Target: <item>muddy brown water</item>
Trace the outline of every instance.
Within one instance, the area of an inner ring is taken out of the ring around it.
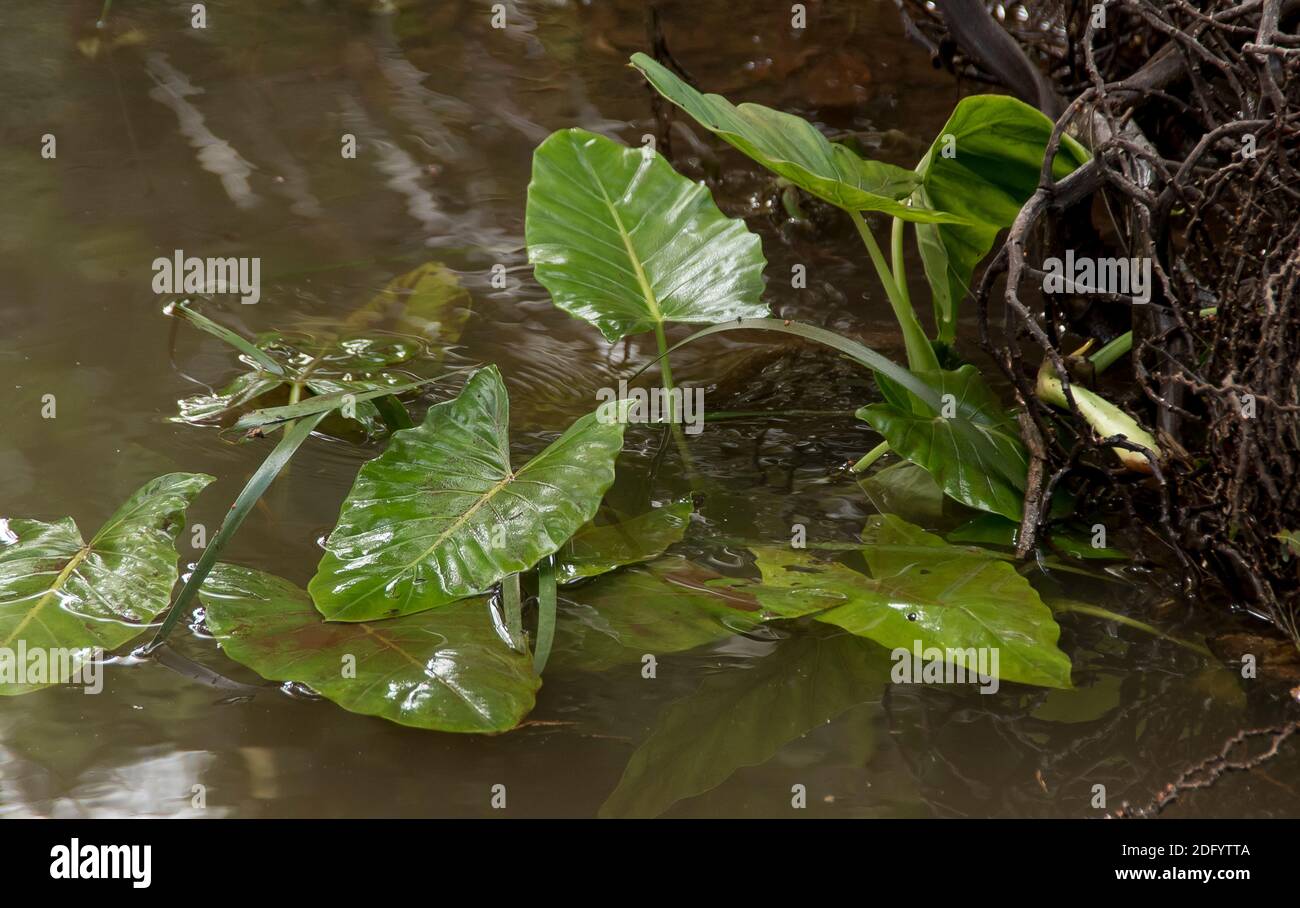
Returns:
[[[206,311],[248,332],[340,320],[394,276],[430,259],[453,267],[473,296],[473,315],[455,357],[499,364],[511,391],[516,452],[535,451],[649,352],[644,338],[607,346],[589,326],[553,309],[525,263],[521,230],[532,148],[554,129],[577,125],[634,143],[656,129],[647,92],[624,61],[649,43],[641,3],[509,3],[507,29],[492,29],[490,3],[399,1],[400,12],[377,15],[366,2],[276,2],[207,4],[207,28],[192,29],[188,3],[117,3],[98,32],[99,3],[9,4],[0,15],[0,514],[99,524],[143,480],[169,470],[207,471],[218,477],[190,514],[212,529],[268,447],[225,444],[214,430],[168,423],[178,400],[233,376],[234,360],[218,343],[163,318],[149,263],[168,254],[260,256],[263,299],[251,307],[223,297]],[[1061,615],[1062,647],[1073,661],[1076,690],[1051,692],[1010,684],[988,697],[962,686],[874,686],[824,711],[816,686],[836,684],[819,631],[777,627],[663,659],[652,681],[635,666],[593,674],[565,670],[562,650],[525,727],[494,738],[420,732],[348,713],[324,701],[274,689],[247,700],[214,691],[153,662],[121,655],[108,667],[100,696],[62,687],[0,701],[0,816],[489,816],[492,785],[508,786],[507,815],[595,815],[658,725],[642,785],[678,816],[1096,816],[1094,785],[1104,785],[1109,806],[1147,798],[1240,727],[1274,723],[1291,707],[1279,685],[1252,680],[1167,640],[1085,615]],[[738,335],[684,352],[673,369],[685,383],[718,386],[711,408],[780,410],[773,416],[711,424],[690,448],[711,489],[680,553],[724,572],[745,564],[735,539],[787,540],[795,522],[819,540],[851,541],[873,508],[842,467],[876,442],[872,432],[846,414],[874,393],[867,377],[818,353]],[[809,115],[831,131],[854,131],[877,156],[910,165],[939,128],[962,89],[904,40],[891,3],[810,3],[807,29],[793,30],[781,5],[698,1],[663,4],[664,33],[674,53],[703,87]],[[788,223],[770,180],[712,139],[698,148],[675,130],[671,149],[679,170],[709,179],[721,206],[760,233],[769,263],[767,300],[778,315],[829,327],[902,356],[891,316],[846,222],[814,209],[811,227]],[[377,446],[313,439],[224,556],[305,583],[357,469]],[[1035,573],[1043,593],[1092,602],[1197,641],[1231,623],[1218,603],[1177,604],[1167,578],[1130,568],[1109,580]],[[1295,748],[1260,772],[1231,778],[1174,806],[1170,815],[1297,815]],[[688,488],[671,451],[657,462],[654,436],[632,433],[615,495],[664,500]],[[196,616],[177,632],[179,649],[233,678],[256,680],[208,641]],[[733,769],[703,791],[686,783],[704,763]],[[339,155],[340,134],[356,133],[365,150],[353,161]],[[805,264],[809,287],[795,291],[785,277]],[[57,159],[38,154],[45,133],[57,136]],[[759,680],[775,693],[756,702],[744,692]],[[806,786],[807,808],[791,808],[792,786]],[[40,417],[45,394],[58,400],[55,420]],[[505,265],[508,287],[491,286],[495,264]],[[194,807],[194,785],[206,787],[206,808]]]

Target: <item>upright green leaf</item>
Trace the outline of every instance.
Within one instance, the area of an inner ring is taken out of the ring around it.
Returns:
[[[849,211],[880,211],[910,221],[960,221],[946,212],[905,205],[905,201],[921,180],[916,174],[892,165],[862,159],[845,146],[829,142],[814,125],[797,116],[747,102],[735,107],[722,96],[700,93],[644,53],[636,53],[631,59],[631,65],[641,72],[660,94],[694,118],[697,122],[764,167],[833,205]]]
[[[761,765],[769,761],[783,746],[828,722],[854,706],[880,700],[888,675],[888,664],[881,649],[854,637],[838,634],[808,634],[787,640],[751,668],[730,670],[707,677],[693,694],[668,706],[659,717],[652,732],[633,754],[617,787],[599,811],[602,817],[655,817],[680,800],[710,791],[742,767]],[[774,795],[774,805],[789,795]]]
[[[1056,647],[1060,629],[1030,583],[1009,563],[977,547],[959,547],[889,514],[870,517],[862,551],[870,577],[839,563],[817,561],[806,552],[781,548],[756,549],[764,584],[757,593],[762,602],[770,589],[808,592],[841,599],[841,604],[815,615],[817,620],[831,623],[892,648],[912,649],[915,643],[956,653],[976,647],[998,650],[998,678],[1061,689],[1070,686],[1070,659]],[[970,656],[954,660],[973,670],[977,667]]]
[[[916,169],[922,183],[912,198],[916,204],[952,213],[965,222],[939,225],[916,224],[917,242],[934,301],[940,341],[952,344],[957,306],[967,294],[974,269],[988,253],[1000,228],[1008,227],[1037,187],[1046,147],[1054,124],[1044,114],[1016,99],[1000,95],[978,95],[962,99]],[[1067,134],[1053,163],[1053,175],[1060,180],[1089,159],[1088,152]]]
[[[919,375],[939,392],[940,408],[921,413],[887,401],[863,407],[857,414],[885,437],[892,451],[927,470],[948,496],[966,505],[1020,521],[1029,460],[1016,428],[974,366],[966,365],[955,371]]]
[[[136,638],[167,605],[177,574],[177,554],[173,543],[184,526],[184,513],[192,499],[214,479],[204,474],[172,473],[151,480],[134,493],[87,543],[70,517],[49,524],[38,520],[0,518],[0,650],[15,650],[21,642],[29,652],[37,649],[70,651],[61,677],[49,677],[47,684],[65,682],[90,657],[94,648],[115,649]],[[47,683],[0,683],[0,696],[27,693]]]
[[[714,323],[742,317],[766,317],[769,308],[760,302],[764,261],[760,240],[741,220],[728,218],[718,210],[705,187],[677,174],[668,162],[649,148],[633,149],[578,128],[555,132],[535,150],[527,203],[525,237],[538,282],[547,288],[558,307],[595,325],[609,341],[652,330],[668,322]]]
[[[485,591],[508,575],[523,571],[559,549],[594,513],[614,477],[614,462],[622,446],[624,424],[609,404],[575,422],[561,437],[517,471],[511,465],[508,433],[509,411],[506,388],[497,369],[491,366],[475,371],[458,397],[430,408],[422,425],[395,433],[383,454],[363,466],[345,502],[309,590],[319,610],[330,620],[363,621],[413,613]]]
[[[518,650],[498,632],[489,601],[481,596],[418,615],[366,623],[323,622],[306,593],[283,579],[262,572],[226,564],[216,565],[200,590],[208,626],[227,654],[269,680],[301,682],[348,711],[380,717],[405,726],[453,732],[502,732],[514,727],[532,710],[540,682],[527,652]]]

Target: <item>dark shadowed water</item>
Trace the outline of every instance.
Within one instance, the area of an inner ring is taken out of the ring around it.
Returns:
[[[647,90],[625,60],[650,42],[643,4],[624,1],[507,3],[507,29],[493,29],[490,2],[350,2],[213,2],[203,30],[190,27],[190,2],[118,2],[98,32],[99,2],[6,3],[0,10],[0,515],[75,519],[94,528],[147,478],[176,469],[216,475],[189,518],[213,529],[270,443],[228,444],[213,429],[169,423],[179,400],[230,380],[237,366],[221,344],[163,316],[149,265],[158,255],[259,256],[263,269],[259,304],[218,297],[204,311],[248,333],[339,322],[395,276],[429,260],[451,267],[474,300],[455,360],[498,363],[511,392],[517,456],[537,450],[654,350],[647,337],[609,346],[592,327],[555,309],[525,263],[522,225],[532,149],[554,129],[577,125],[633,144],[658,131]],[[841,647],[881,660],[873,645],[812,630],[770,629],[661,659],[653,680],[635,664],[586,673],[564,634],[527,725],[495,738],[414,731],[273,688],[249,700],[232,698],[150,661],[121,657],[108,668],[100,696],[62,687],[0,701],[0,816],[489,816],[492,785],[508,786],[507,815],[594,815],[634,764],[612,813],[676,801],[670,816],[1098,816],[1093,787],[1104,784],[1109,804],[1144,802],[1188,764],[1212,754],[1237,728],[1274,723],[1288,708],[1284,684],[1240,679],[1236,671],[1167,639],[1083,614],[1061,614],[1062,648],[1074,662],[1074,691],[1049,691],[1010,684],[988,697],[969,687],[867,684],[843,690]],[[874,508],[844,468],[879,440],[851,411],[875,395],[869,376],[820,352],[764,337],[731,335],[674,354],[678,381],[708,387],[712,410],[778,410],[775,415],[712,423],[689,446],[708,490],[680,554],[726,573],[745,565],[744,540],[786,541],[797,522],[819,541],[852,541]],[[808,3],[808,28],[791,29],[789,5],[688,0],[662,4],[664,36],[676,57],[706,89],[807,115],[832,133],[853,133],[873,155],[910,167],[938,130],[962,90],[903,37],[892,2]],[[789,221],[774,183],[736,154],[675,127],[668,151],[681,172],[708,180],[721,207],[762,235],[773,313],[837,330],[902,358],[891,313],[846,219],[812,208],[810,225]],[[306,584],[358,468],[379,446],[320,438],[308,442],[224,557]],[[1098,577],[1034,572],[1042,594],[1095,603],[1197,642],[1224,626],[1223,605],[1182,603],[1162,576],[1129,569]],[[1236,776],[1179,803],[1170,814],[1295,815],[1300,811],[1295,748],[1258,773]],[[660,502],[689,491],[674,449],[655,432],[632,430],[614,496]],[[233,678],[256,680],[205,638],[198,618],[177,630],[178,649]],[[340,135],[356,134],[363,150],[354,161],[340,156]],[[57,159],[41,158],[42,135],[57,136]],[[807,289],[789,287],[792,266],[806,266]],[[793,785],[806,786],[807,809],[791,809]],[[584,607],[581,587],[566,594],[570,615]],[[188,532],[179,541],[184,561],[197,559]],[[493,265],[505,266],[507,287],[492,286]],[[41,418],[46,394],[57,400],[57,417]],[[194,785],[206,786],[206,809],[193,806]],[[968,312],[964,332],[973,356],[975,327]]]

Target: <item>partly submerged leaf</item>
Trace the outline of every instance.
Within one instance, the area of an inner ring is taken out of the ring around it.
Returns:
[[[564,583],[605,573],[619,567],[649,560],[660,554],[672,544],[681,540],[689,523],[693,508],[690,499],[683,499],[618,523],[602,525],[587,524],[571,537],[558,554],[557,580]]]
[[[647,652],[661,659],[668,654],[684,651],[751,630],[772,615],[764,611],[746,582],[727,578],[679,558],[665,557],[645,565],[595,579],[591,584],[563,592],[551,667],[597,672],[622,664],[638,662]]]
[[[892,165],[862,159],[847,147],[829,142],[814,125],[799,117],[747,102],[735,107],[722,96],[700,93],[644,53],[636,53],[631,62],[661,94],[705,127],[764,167],[826,201],[848,211],[880,211],[910,221],[961,221],[946,212],[908,206],[905,200],[921,180],[916,174]]]
[[[362,621],[413,613],[486,591],[505,576],[529,569],[542,558],[557,551],[593,515],[614,477],[614,462],[621,449],[624,425],[606,406],[577,420],[561,437],[517,471],[511,465],[508,434],[509,410],[506,388],[495,366],[475,371],[458,397],[430,408],[421,426],[395,433],[383,454],[363,466],[345,502],[309,590],[320,612],[331,620]]]
[[[885,401],[862,408],[857,414],[885,437],[892,451],[927,470],[950,497],[973,508],[996,513],[1018,522],[1021,516],[1029,461],[1018,431],[973,365],[966,365],[954,372],[927,373],[919,376],[937,388],[942,402],[940,409],[921,414]]]
[[[786,744],[825,724],[854,706],[880,700],[888,675],[888,663],[881,649],[851,635],[837,634],[806,634],[782,642],[774,652],[745,669],[736,668],[706,677],[697,691],[663,710],[652,732],[632,756],[619,783],[599,812],[603,817],[655,817],[680,800],[706,792],[720,784],[740,768],[765,764]]]
[[[444,346],[458,342],[468,321],[471,309],[471,295],[461,284],[455,272],[443,263],[427,262],[393,279],[382,290],[349,316],[344,325],[345,333],[368,328],[382,321],[392,310],[394,323],[399,330],[413,333]]]
[[[472,598],[424,614],[368,623],[324,622],[305,592],[277,576],[227,564],[216,565],[200,590],[208,626],[227,654],[269,680],[300,682],[351,712],[378,716],[406,726],[452,732],[500,732],[515,727],[532,709],[541,682],[527,653],[517,650],[499,633],[487,597]]]
[[[764,602],[768,589],[803,591],[840,599],[841,604],[814,616],[892,648],[912,649],[915,643],[944,650],[959,663],[974,671],[975,648],[997,649],[999,678],[1061,689],[1070,686],[1070,659],[1056,647],[1060,629],[1030,583],[1011,564],[975,547],[959,547],[889,514],[870,517],[864,537],[863,555],[870,572],[869,577],[841,563],[818,562],[806,552],[779,548],[755,549],[764,583],[757,595]]]
[[[859,479],[859,484],[879,513],[895,514],[913,523],[932,525],[943,519],[944,492],[926,469],[909,461],[903,461],[885,467],[866,477]]]
[[[761,302],[764,261],[759,237],[748,230],[742,220],[725,217],[713,202],[706,187],[677,174],[663,157],[648,148],[633,149],[578,128],[555,132],[535,150],[527,203],[525,232],[529,258],[539,282],[547,289],[558,307],[595,325],[609,341],[655,329],[667,322],[715,323],[737,318],[766,316],[769,308]]]
[[[67,651],[59,677],[48,677],[44,683],[18,683],[0,679],[0,695],[16,695],[67,680],[93,655],[93,648],[114,649],[135,638],[167,605],[177,574],[176,538],[184,526],[184,513],[193,499],[214,478],[203,474],[170,473],[151,480],[134,493],[87,543],[70,517],[51,523],[34,520],[0,518],[0,650],[13,651],[21,644],[29,651]]]
[[[966,223],[936,225],[916,224],[918,246],[933,296],[940,341],[952,343],[958,303],[968,294],[973,271],[988,253],[1000,228],[1009,227],[1025,202],[1037,188],[1045,150],[1054,124],[1044,114],[1016,99],[1000,95],[975,95],[961,100],[916,170],[923,183],[912,196],[915,204],[954,213]],[[1053,163],[1053,174],[1059,180],[1089,159],[1089,153],[1067,134]]]

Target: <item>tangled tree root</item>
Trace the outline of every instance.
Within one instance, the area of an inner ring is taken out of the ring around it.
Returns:
[[[1013,384],[1025,413],[1021,428],[1032,459],[1021,546],[1030,549],[1056,492],[1065,488],[1103,502],[1156,532],[1179,565],[1185,587],[1209,578],[1299,643],[1300,559],[1285,537],[1300,525],[1300,38],[1295,34],[1300,0],[1117,0],[1028,4],[1028,21],[1007,26],[1017,49],[991,53],[979,30],[998,24],[978,0],[939,0],[936,11],[912,0],[899,0],[910,31],[957,73],[1006,84],[1050,114],[1061,110],[1037,191],[1022,210],[976,291],[983,344]],[[1108,385],[1104,392],[1156,433],[1162,455],[1140,448],[1152,464],[1152,477],[1143,480],[1114,467],[1113,439],[1097,439],[1079,416],[1069,385],[1072,373],[1065,352],[1089,336],[1105,342],[1130,327],[1134,336],[1131,382]],[[1108,292],[1073,298],[1041,293],[1043,270],[1034,263],[1069,250],[1150,259],[1154,282],[1149,302]],[[1046,357],[1061,375],[1072,414],[1053,414],[1034,397],[1035,366]],[[1094,160],[1060,181],[1053,180],[1050,163],[1066,130],[1091,147]],[[1038,80],[1017,79],[1016,53],[1034,66]],[[1043,101],[1045,83],[1056,97]]]

